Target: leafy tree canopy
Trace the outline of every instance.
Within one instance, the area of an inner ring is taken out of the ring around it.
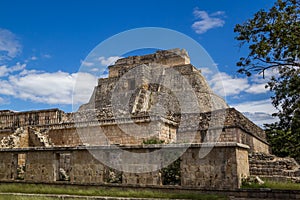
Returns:
[[[249,52],[246,57],[241,57],[237,64],[239,68],[238,72],[249,76],[253,73],[260,73],[263,77],[267,70],[272,70],[274,75],[268,81],[266,87],[272,91],[273,96],[271,97],[273,105],[277,108],[278,112],[273,114],[280,119],[279,123],[273,123],[267,127],[283,131],[276,134],[272,131],[267,133],[272,134],[271,145],[273,141],[278,142],[280,137],[282,142],[286,141],[293,143],[288,147],[295,147],[299,152],[300,134],[300,46],[300,0],[278,0],[269,11],[261,10],[256,13],[253,18],[248,20],[242,24],[236,24],[234,31],[239,35],[235,38],[240,42],[241,47],[248,46]],[[282,151],[286,152],[286,147]]]
[[[242,57],[237,64],[240,68],[237,72],[244,73],[249,76],[254,72],[264,73],[266,69],[286,67],[290,68],[295,67],[299,68],[300,66],[299,58],[300,42],[300,0],[278,0],[274,6],[269,11],[261,10],[255,14],[253,19],[248,20],[242,24],[236,25],[234,31],[240,34],[235,38],[242,43],[239,44],[242,46],[248,43],[250,52],[247,57]]]

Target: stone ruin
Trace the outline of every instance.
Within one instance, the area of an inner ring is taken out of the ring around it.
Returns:
[[[20,112],[15,112],[7,110],[0,111],[0,181],[21,179],[23,181],[47,182],[60,181],[75,183],[141,185],[161,186],[168,183],[165,173],[166,169],[143,173],[132,173],[111,168],[90,155],[89,151],[105,152],[108,157],[115,160],[115,152],[118,147],[128,151],[144,153],[166,147],[176,150],[188,145],[187,149],[180,157],[180,162],[177,169],[181,177],[170,183],[175,183],[184,188],[236,189],[240,187],[242,178],[250,175],[281,180],[299,180],[300,174],[299,165],[292,158],[279,158],[270,154],[264,131],[235,109],[228,106],[224,100],[212,91],[201,72],[191,64],[188,54],[184,49],[161,50],[152,54],[140,56],[133,56],[117,60],[114,65],[108,66],[109,74],[107,78],[100,78],[88,103],[81,106],[77,113],[66,113],[58,109]],[[203,158],[199,157],[199,152],[204,148],[213,149]]]

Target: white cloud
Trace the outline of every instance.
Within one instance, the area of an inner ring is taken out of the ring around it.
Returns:
[[[255,94],[259,94],[266,93],[268,91],[265,87],[266,83],[262,83],[260,84],[252,84],[249,88],[245,90],[247,93]]]
[[[207,67],[202,67],[204,68],[199,68],[202,74],[205,76],[211,75],[213,73],[211,69]]]
[[[99,60],[101,65],[103,66],[107,66],[112,65],[119,59],[123,57],[115,56],[113,56],[106,58],[102,56],[97,59]]]
[[[249,119],[257,125],[263,128],[264,128],[264,124],[270,124],[275,122],[278,121],[278,118],[274,117],[270,114],[261,112],[249,113],[251,112],[244,112],[243,114]]]
[[[93,68],[89,71],[92,72],[97,72],[101,70],[98,68]]]
[[[86,73],[75,73],[71,74],[64,72],[59,71],[57,72],[51,73],[32,71],[28,71],[31,73],[21,73],[24,75],[13,75],[9,76],[8,80],[0,80],[0,94],[12,96],[19,99],[26,100],[30,100],[34,102],[40,102],[50,104],[72,104],[72,100],[73,90],[75,84],[80,86],[78,91],[76,92],[80,93],[80,97],[76,99],[77,103],[86,103],[88,100],[97,82],[97,78],[90,74]]]
[[[270,90],[269,89],[264,87],[269,79],[270,78],[267,78],[263,79],[262,77],[258,75],[254,75],[249,78],[247,77],[242,78],[234,77],[224,72],[220,72],[216,74],[213,74],[211,70],[207,68],[200,68],[202,74],[206,76],[208,82],[214,92],[221,96],[228,96],[237,95],[243,92],[250,94],[262,94],[266,93]]]
[[[231,106],[242,112],[249,112],[253,113],[258,112],[262,112],[270,114],[277,112],[277,111],[272,104],[270,99],[264,99],[266,100],[252,101],[245,102],[238,104],[233,105]]]
[[[9,30],[3,29],[0,28],[0,60],[12,59],[13,58],[17,56],[21,51],[21,45],[18,40],[16,36],[11,32]]]
[[[33,61],[34,61],[38,59],[38,57],[37,56],[33,56],[29,59]]]
[[[0,80],[0,94],[4,95],[8,95],[13,96],[15,95],[15,91],[13,86],[8,82],[10,81],[4,80]]]
[[[6,104],[5,103],[5,102],[4,98],[0,97],[0,105]]]
[[[50,58],[53,57],[49,54],[42,54],[42,57],[45,58]]]
[[[264,76],[261,74],[255,74],[250,77],[250,79],[252,83],[248,89],[246,91],[247,93],[254,94],[261,94],[265,93],[269,91],[269,89],[265,87],[267,83],[271,78],[272,76],[276,76],[278,75],[278,71],[275,69],[268,69],[270,70],[266,70]]]
[[[1,67],[0,65],[0,77],[5,76],[8,74],[8,67],[6,65],[2,65]]]
[[[11,73],[25,69],[26,65],[27,64],[22,64],[18,62],[18,64],[17,62],[14,66],[10,67],[6,66],[8,65],[4,65],[0,66],[0,77],[7,76]]]
[[[78,104],[87,103],[89,100],[91,96],[94,89],[94,88],[97,84],[98,79],[94,76],[92,74],[86,73],[78,73],[76,79],[73,92],[73,104]]]
[[[234,78],[227,74],[223,72],[220,72],[220,73],[213,76],[211,80],[209,80],[210,83],[212,87],[212,90],[221,96],[231,95],[235,95],[240,93],[241,92],[246,90],[249,86],[248,80],[243,78]]]
[[[222,11],[218,11],[209,15],[206,11],[202,11],[197,8],[196,8],[193,13],[195,17],[198,21],[196,21],[192,24],[192,28],[194,29],[197,34],[202,34],[206,32],[210,29],[211,29],[224,26],[225,22],[222,18],[222,16],[223,18],[225,13]]]
[[[271,103],[271,99],[264,99],[266,100],[252,101],[244,102],[239,104],[231,105],[233,107],[244,114],[244,115],[256,124],[262,127],[263,127],[263,124],[267,124],[272,123],[278,121],[278,118],[272,116],[273,113],[277,112],[277,111]]]
[[[84,66],[89,67],[96,65],[92,62],[90,62],[81,60],[81,64]]]

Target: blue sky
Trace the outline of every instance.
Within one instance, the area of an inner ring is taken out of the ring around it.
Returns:
[[[239,49],[238,42],[233,39],[236,35],[233,31],[235,24],[242,23],[260,9],[269,9],[275,1],[248,0],[238,1],[231,0],[217,1],[202,0],[174,1],[165,0],[137,1],[88,1],[78,0],[74,1],[68,0],[20,1],[12,0],[8,1],[0,1],[0,109],[7,109],[20,111],[25,110],[54,108],[56,107],[68,112],[72,111],[72,96],[73,88],[80,67],[84,60],[91,50],[101,42],[114,35],[127,30],[143,27],[159,27],[171,29],[182,33],[196,40],[210,55],[221,73],[216,76],[210,77],[210,84],[214,91],[220,95],[225,96],[229,105],[235,107],[257,123],[257,124],[274,121],[269,115],[275,111],[270,102],[270,93],[263,87],[266,81],[257,76],[249,78],[237,74],[236,63],[240,57],[246,55],[247,49]],[[103,64],[108,62],[109,58],[104,57],[99,61]],[[204,67],[202,71],[205,76],[210,74]],[[219,83],[222,78],[225,94]],[[90,83],[89,87],[92,88],[94,83]]]

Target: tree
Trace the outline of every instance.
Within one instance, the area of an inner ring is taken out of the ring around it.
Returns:
[[[286,130],[281,130],[278,126],[278,124],[274,123],[275,124],[271,124],[267,125],[266,134],[267,132],[267,139],[270,144],[271,144],[272,149],[272,153],[278,156],[283,157],[289,156],[295,158],[299,164],[300,161],[300,147],[299,140],[300,140],[299,135],[299,133],[297,138],[297,134],[291,132],[291,130],[285,131]]]
[[[278,0],[269,11],[261,10],[256,13],[253,18],[248,20],[242,24],[236,24],[234,31],[239,34],[236,38],[240,43],[240,47],[247,45],[249,50],[247,57],[241,57],[237,65],[239,68],[238,72],[250,76],[254,73],[259,73],[264,77],[266,71],[271,70],[277,73],[271,77],[266,86],[272,93],[272,104],[279,110],[274,115],[279,117],[279,122],[266,127],[283,131],[285,134],[280,133],[279,135],[286,135],[285,139],[294,142],[297,147],[299,152],[300,130],[300,54],[300,0]],[[293,135],[288,137],[287,135]]]

